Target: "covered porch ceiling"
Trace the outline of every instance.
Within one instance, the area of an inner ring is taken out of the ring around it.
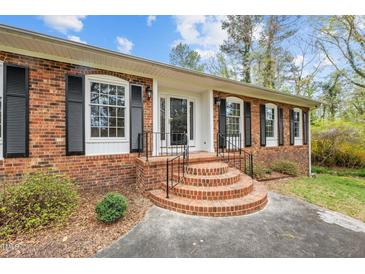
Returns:
[[[172,88],[177,88],[197,92],[203,92],[209,90],[215,90],[273,101],[311,108],[317,107],[320,103],[305,97],[292,95],[265,88],[260,87],[231,80],[170,65],[124,54],[96,47],[75,42],[28,31],[3,25],[0,25],[0,50],[35,57],[97,68],[136,75],[156,79],[160,87],[167,89]]]

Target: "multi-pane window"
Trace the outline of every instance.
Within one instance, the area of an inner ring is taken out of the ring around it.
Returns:
[[[166,129],[165,128],[166,122],[165,118],[166,110],[166,99],[162,97],[160,99],[160,124],[161,140],[165,140],[166,138],[165,133]]]
[[[300,137],[300,112],[298,111],[294,111],[294,135],[297,139],[298,138]]]
[[[227,135],[238,135],[240,132],[240,115],[241,117],[240,108],[240,104],[238,103],[227,103],[226,114],[226,119]]]
[[[266,107],[266,137],[274,137],[274,127],[275,113],[275,109],[270,107]]]
[[[95,82],[91,82],[90,98],[91,120],[91,137],[116,138],[125,137],[125,87],[123,86],[101,83]]]

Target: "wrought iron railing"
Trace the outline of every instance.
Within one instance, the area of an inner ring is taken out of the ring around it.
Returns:
[[[217,133],[217,146],[216,150],[217,152],[217,156],[221,157],[223,161],[227,162],[229,165],[234,167],[242,171],[248,175],[252,178],[254,177],[253,170],[253,155],[250,153],[242,149],[242,141],[241,134],[231,134]]]
[[[138,137],[138,147],[139,157],[144,156],[148,162],[149,157],[154,156],[164,156],[179,155],[185,150],[185,146],[187,141],[186,137],[186,133],[179,133],[171,132],[173,133],[165,132],[156,132],[146,131],[139,134]]]
[[[183,151],[173,158],[171,159],[167,159],[166,162],[166,198],[169,198],[169,190],[174,188],[177,184],[181,183],[183,179],[185,176],[186,170],[189,163],[189,148],[187,134],[184,135],[184,140]]]

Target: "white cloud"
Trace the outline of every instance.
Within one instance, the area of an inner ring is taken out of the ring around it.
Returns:
[[[262,32],[264,28],[264,24],[262,23],[259,24],[254,28],[253,33],[253,40],[258,41],[260,39],[261,35]]]
[[[83,24],[82,20],[87,16],[80,16],[66,15],[62,16],[58,15],[50,15],[52,16],[46,15],[48,16],[41,16],[41,18],[46,25],[51,28],[65,34],[70,31],[80,32],[83,28]]]
[[[181,39],[174,41],[174,45],[180,42],[193,46],[196,50],[200,50],[204,54],[210,54],[218,51],[219,47],[227,37],[226,31],[221,29],[221,23],[225,16],[175,16],[176,28],[177,32],[181,35]]]
[[[297,66],[301,66],[304,60],[304,56],[302,55],[298,55],[294,57],[294,61],[293,59],[295,65]]]
[[[133,42],[132,42],[126,38],[121,36],[118,36],[117,38],[117,42],[118,46],[117,47],[118,51],[122,52],[123,53],[130,54],[134,45]]]
[[[196,49],[196,50],[199,54],[201,57],[201,59],[206,60],[215,56],[217,52],[213,50],[208,50]]]
[[[80,43],[87,44],[87,42],[82,40],[81,39],[79,36],[72,35],[68,35],[67,38],[69,40]]]
[[[147,26],[151,27],[153,23],[156,19],[156,16],[154,15],[149,15],[147,18]]]

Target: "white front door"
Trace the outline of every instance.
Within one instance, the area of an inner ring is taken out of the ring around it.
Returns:
[[[184,145],[185,136],[187,136],[189,145],[194,147],[195,143],[195,104],[194,100],[186,98],[174,96],[161,96],[159,105],[160,115],[159,119],[160,141],[160,147],[166,150],[171,149],[171,151],[173,147]]]

